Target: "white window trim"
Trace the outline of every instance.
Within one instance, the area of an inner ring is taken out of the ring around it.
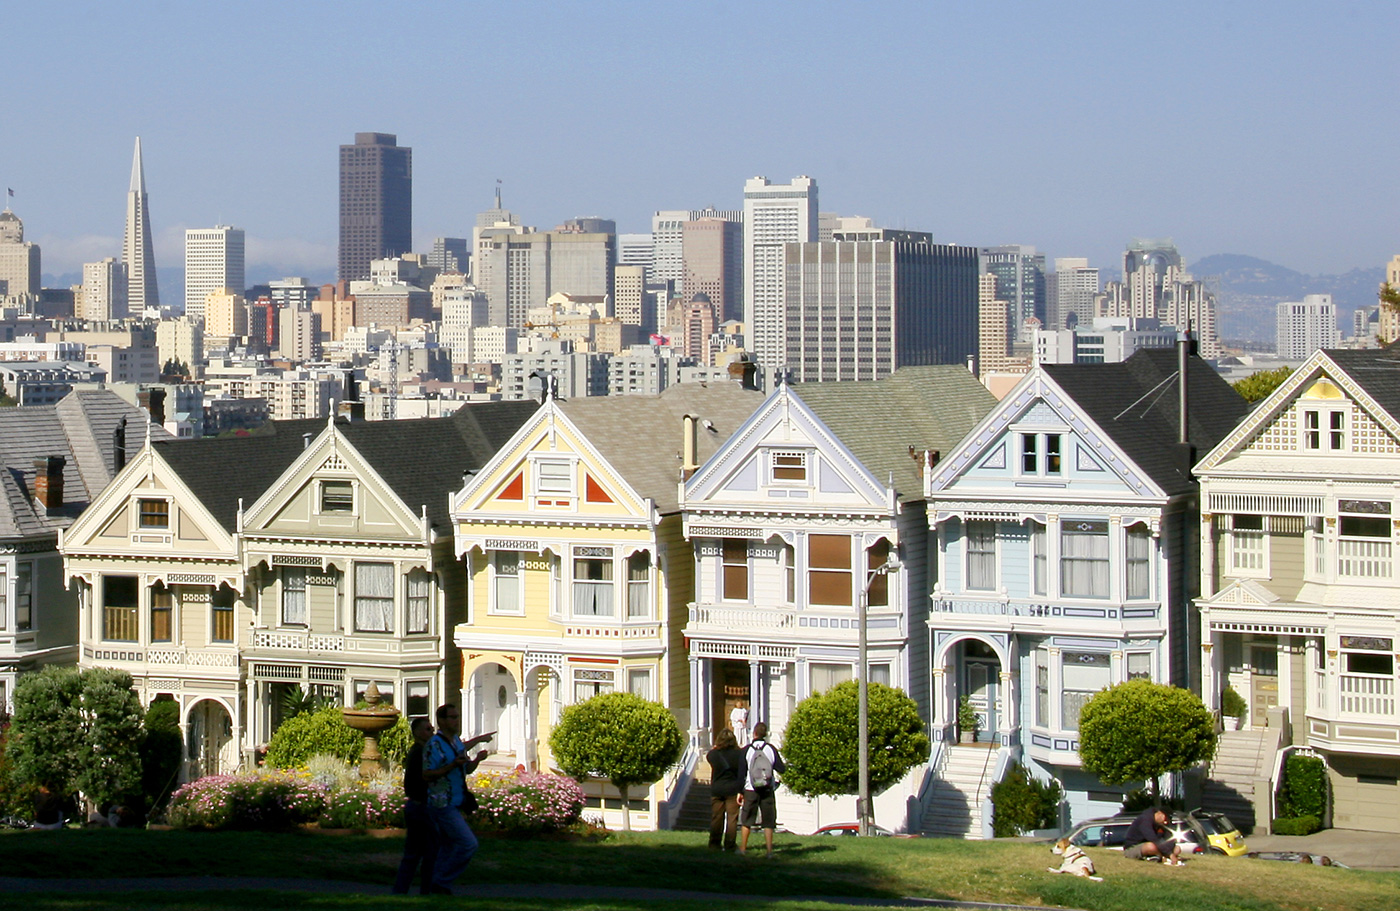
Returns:
[[[488,591],[487,598],[489,615],[504,616],[523,616],[525,612],[524,605],[524,580],[525,572],[523,555],[517,551],[487,551],[487,562]],[[517,558],[515,578],[517,582],[516,605],[510,606],[502,607],[497,598],[497,589],[498,567],[497,555],[503,553],[515,553]]]
[[[1353,424],[1350,405],[1338,403],[1333,405],[1310,404],[1302,407],[1299,423],[1299,450],[1308,453],[1345,453],[1351,451]],[[1308,418],[1309,414],[1316,414],[1318,418],[1319,445],[1315,448],[1308,446]],[[1341,432],[1342,438],[1340,447],[1332,447],[1332,417],[1335,413],[1343,416]]]
[[[1014,473],[1015,477],[1061,479],[1067,476],[1066,466],[1068,445],[1071,435],[1069,428],[1057,427],[1016,427],[1012,429],[1014,435],[1013,446],[1015,462]],[[1026,437],[1034,437],[1036,444],[1035,461],[1035,471],[1026,471],[1024,464],[1024,442]],[[1050,437],[1059,437],[1059,470],[1052,472],[1048,470],[1048,441]]]
[[[811,450],[799,448],[774,448],[766,451],[766,481],[769,486],[809,488],[813,486],[812,473],[814,462]],[[780,456],[784,457],[793,456],[800,458],[802,463],[803,479],[782,479],[776,477],[777,461]]]
[[[1269,527],[1269,517],[1261,516],[1261,529],[1235,529],[1234,516],[1231,516],[1231,525],[1227,534],[1226,563],[1226,572],[1230,577],[1271,579]],[[1256,567],[1239,566],[1241,556],[1252,559],[1257,557],[1260,565]]]
[[[622,622],[626,620],[626,559],[619,561],[618,548],[611,545],[575,545],[569,549],[567,581],[568,605],[567,616],[576,621],[595,622]],[[576,602],[575,587],[579,582],[608,582],[612,592],[612,613],[608,615],[584,614],[576,613],[574,607]],[[606,562],[611,565],[612,575],[611,580],[598,580],[578,579],[575,575],[575,563],[579,560]],[[611,553],[607,556],[577,553],[583,548],[605,548]]]
[[[318,516],[345,517],[358,517],[360,513],[361,499],[360,485],[357,480],[350,478],[322,478],[316,480],[315,489],[314,514]],[[349,484],[351,493],[351,507],[349,511],[334,511],[324,509],[325,487],[326,483]]]
[[[543,497],[559,499],[577,499],[580,495],[578,473],[578,457],[571,455],[550,453],[546,455],[531,455],[528,460],[529,495],[533,497]],[[567,466],[569,483],[567,491],[545,491],[540,486],[540,469],[543,464],[558,464]]]
[[[997,584],[1001,579],[1001,536],[998,532],[998,522],[991,520],[970,520],[965,523],[963,538],[964,542],[963,553],[963,590],[967,592],[997,592],[1001,587]],[[971,571],[972,557],[970,528],[974,522],[989,524],[992,529],[993,557],[994,561],[993,574],[993,585],[987,588],[971,588]]]

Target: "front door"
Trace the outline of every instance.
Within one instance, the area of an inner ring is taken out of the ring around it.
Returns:
[[[1000,665],[992,649],[984,643],[971,639],[964,645],[964,668],[962,692],[968,695],[969,703],[978,716],[979,722],[977,742],[995,742],[998,723],[998,695]]]
[[[1254,645],[1251,649],[1251,708],[1249,722],[1250,728],[1261,729],[1267,724],[1268,709],[1278,705],[1278,654],[1276,645],[1272,643]]]
[[[712,737],[725,728],[731,728],[736,717],[745,720],[749,730],[755,720],[752,716],[750,697],[750,667],[746,661],[716,660],[712,706]],[[742,715],[736,715],[735,710],[742,707],[745,711]],[[736,731],[736,737],[740,737],[740,732]]]

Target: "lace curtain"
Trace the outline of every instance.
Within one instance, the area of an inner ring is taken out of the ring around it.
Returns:
[[[356,563],[355,568],[355,617],[357,630],[391,632],[393,628],[394,584],[393,565],[388,563]]]

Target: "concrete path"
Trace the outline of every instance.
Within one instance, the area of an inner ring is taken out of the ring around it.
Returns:
[[[1396,834],[1337,829],[1330,829],[1307,836],[1250,835],[1245,839],[1250,852],[1269,852],[1288,851],[1324,855],[1351,868],[1382,871],[1400,871],[1400,834]]]
[[[689,900],[735,904],[778,901],[819,902],[856,907],[876,907],[968,909],[972,911],[1051,911],[1043,907],[916,898],[870,898],[827,896],[771,896],[747,894],[732,894],[652,888],[538,884],[464,884],[455,889],[455,897],[482,899],[521,898],[567,900],[575,899],[667,902]],[[389,894],[388,886],[340,881],[282,878],[230,877],[159,877],[120,879],[53,879],[0,877],[0,894],[41,893],[90,893],[115,894],[144,891],[164,892],[237,891],[259,890],[297,892],[382,895]]]

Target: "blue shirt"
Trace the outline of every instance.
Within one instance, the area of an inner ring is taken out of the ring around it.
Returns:
[[[464,792],[464,772],[462,768],[456,768],[427,785],[428,804],[435,807],[462,806]],[[448,737],[440,732],[430,739],[423,751],[423,767],[424,771],[440,769],[450,765],[464,752],[465,748],[459,737]]]

